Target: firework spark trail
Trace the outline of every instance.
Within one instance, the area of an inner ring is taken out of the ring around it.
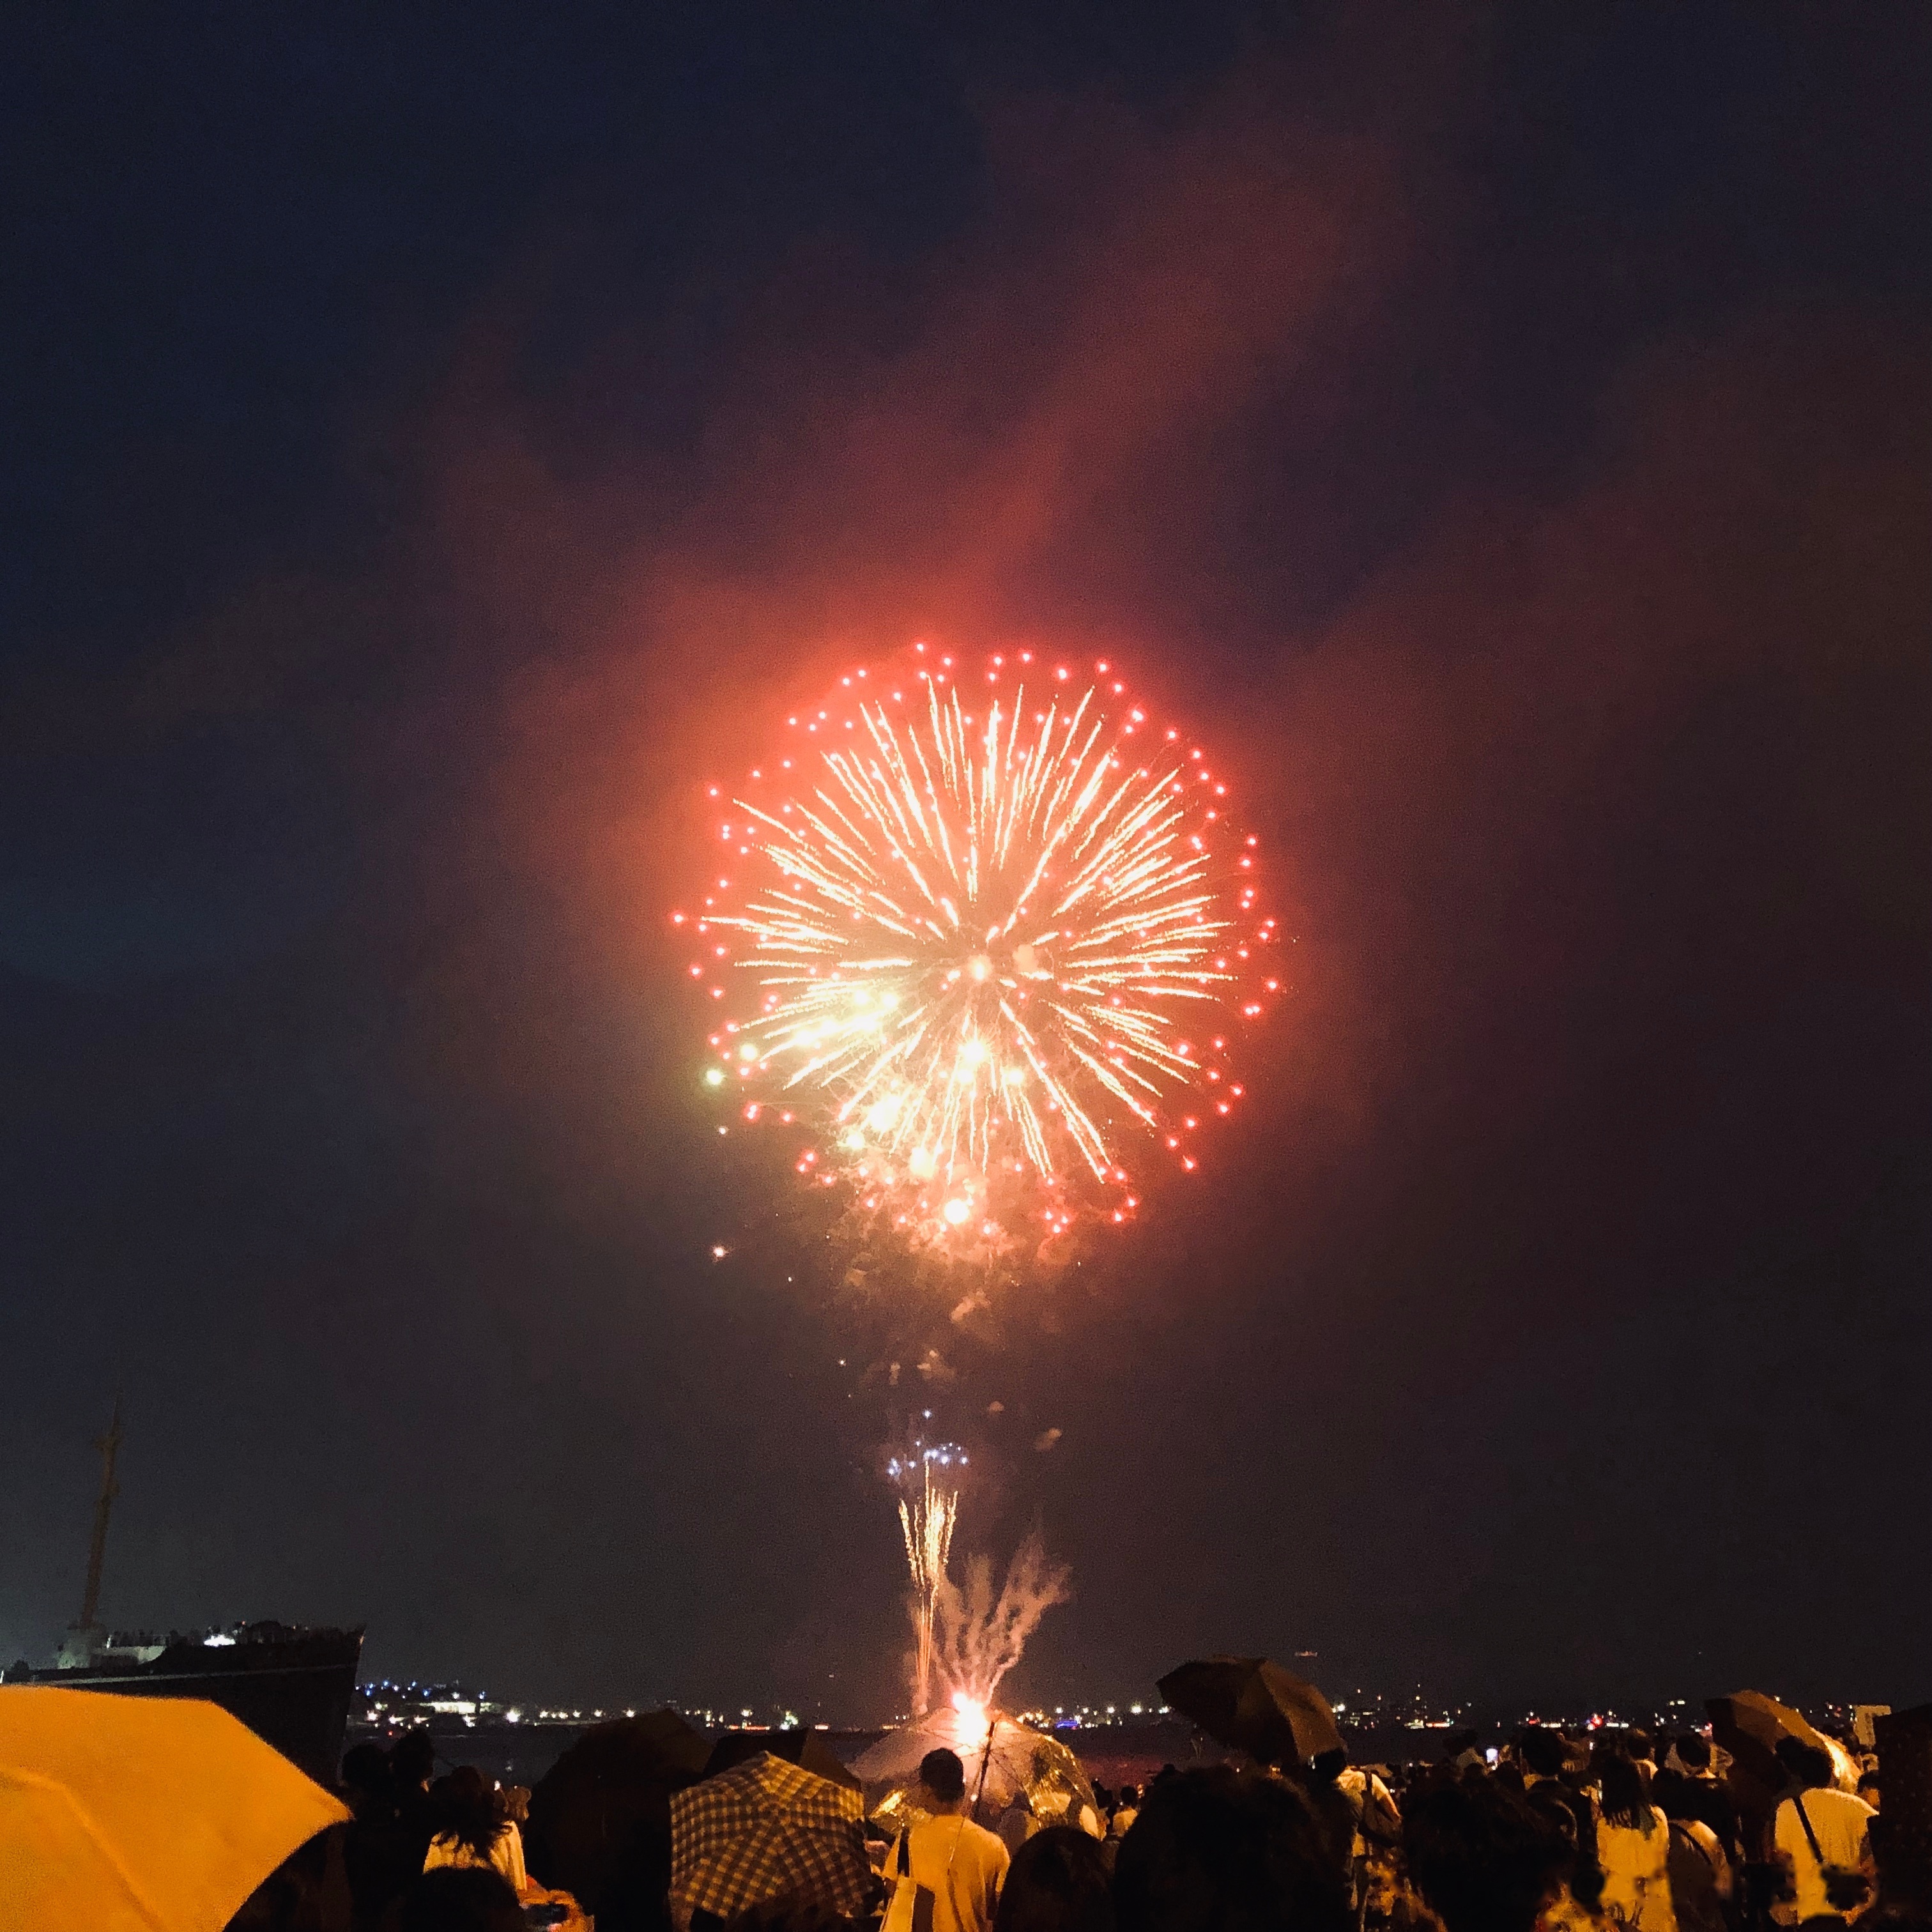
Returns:
[[[898,1510],[908,1563],[914,1587],[912,1610],[915,1638],[913,1682],[914,1715],[922,1715],[932,1707],[936,1608],[947,1585],[947,1566],[960,1496],[958,1482],[951,1474],[955,1460],[963,1468],[967,1460],[964,1452],[948,1444],[930,1449],[916,1445],[907,1457],[892,1461],[888,1472],[900,1486]]]
[[[695,928],[712,942],[692,972],[701,980],[731,955],[718,932],[743,935],[736,964],[756,982],[758,1006],[712,1036],[723,1063],[706,1078],[796,1108],[830,1136],[820,1180],[842,1172],[915,1237],[994,1236],[1002,1215],[1069,1226],[1077,1195],[1117,1192],[1116,1220],[1136,1204],[1117,1143],[1124,1129],[1161,1136],[1188,1169],[1197,1117],[1169,1118],[1188,1089],[1211,1088],[1199,1111],[1226,1114],[1244,1090],[1229,1079],[1226,1008],[1257,1018],[1261,951],[1279,935],[1255,910],[1254,839],[1235,834],[1203,752],[1156,732],[1114,680],[1078,692],[1022,653],[988,660],[984,689],[963,690],[948,657],[925,660],[896,689],[889,674],[802,722],[808,742],[737,802],[722,836],[766,874],[738,896],[708,897]]]
[[[956,1708],[962,1699],[981,1712],[990,1708],[1001,1680],[1019,1660],[1028,1640],[1048,1610],[1069,1600],[1071,1572],[1068,1567],[1049,1558],[1037,1528],[1026,1536],[1012,1558],[997,1594],[993,1588],[992,1562],[982,1555],[970,1560],[963,1588],[944,1579],[935,1606],[938,1667],[951,1687]]]

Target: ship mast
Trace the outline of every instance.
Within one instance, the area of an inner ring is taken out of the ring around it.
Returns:
[[[95,1508],[83,1601],[79,1620],[69,1633],[69,1642],[64,1646],[61,1662],[69,1667],[92,1663],[98,1634],[97,1621],[109,1522],[112,1504],[118,1493],[115,1474],[116,1458],[122,1438],[121,1398],[117,1393],[110,1430],[94,1444],[102,1456],[102,1484]]]

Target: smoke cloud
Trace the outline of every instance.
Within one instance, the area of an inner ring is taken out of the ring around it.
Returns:
[[[1028,1641],[1049,1610],[1071,1599],[1072,1570],[1047,1554],[1042,1532],[1036,1527],[1018,1544],[995,1593],[992,1558],[976,1554],[966,1564],[963,1587],[946,1578],[934,1600],[935,1655],[938,1673],[952,1690],[989,1708],[1001,1682],[1019,1661]]]

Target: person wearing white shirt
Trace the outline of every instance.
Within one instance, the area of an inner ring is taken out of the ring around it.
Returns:
[[[423,1869],[427,1871],[450,1867],[494,1868],[523,1897],[529,1889],[520,1829],[505,1814],[500,1798],[475,1767],[460,1766],[430,1791],[439,1810],[439,1828],[429,1845]]]
[[[918,1802],[926,1816],[903,1830],[888,1858],[884,1876],[893,1890],[884,1922],[885,1932],[989,1932],[1010,1861],[1008,1849],[1000,1838],[968,1819],[963,1765],[957,1754],[942,1748],[928,1753],[920,1765]]]
[[[1796,1890],[1795,1922],[1802,1924],[1810,1918],[1834,1913],[1851,1914],[1870,1900],[1874,1889],[1868,1829],[1874,1809],[1852,1793],[1830,1788],[1831,1762],[1826,1754],[1794,1738],[1780,1743],[1778,1755],[1799,1787],[1779,1804],[1774,1822],[1774,1842],[1779,1862],[1788,1867]]]
[[[1603,1756],[1600,1765],[1600,1816],[1597,1833],[1598,1858],[1605,1877],[1600,1904],[1606,1915],[1642,1932],[1678,1932],[1668,1874],[1670,1832],[1663,1810],[1649,1803],[1641,1772],[1631,1760],[1615,1753]]]

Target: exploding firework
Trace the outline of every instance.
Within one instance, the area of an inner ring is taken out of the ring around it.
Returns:
[[[736,788],[720,830],[728,865],[698,913],[674,915],[702,942],[689,971],[718,1006],[708,1080],[750,1120],[775,1117],[817,1136],[799,1151],[798,1172],[816,1182],[849,1179],[862,1207],[886,1214],[912,1239],[959,1246],[1064,1232],[1084,1206],[1124,1220],[1139,1203],[1125,1144],[1148,1139],[1189,1172],[1198,1166],[1198,1130],[1240,1102],[1233,1038],[1280,988],[1268,964],[1277,924],[1257,911],[1255,838],[1234,828],[1224,777],[1180,730],[1154,722],[1103,661],[1089,680],[1024,652],[994,656],[970,670],[921,644],[904,668],[848,675],[835,700],[789,719],[790,740]]]
[[[915,1716],[923,1714],[931,1706],[937,1604],[947,1584],[947,1565],[961,1493],[958,1474],[968,1464],[964,1450],[950,1443],[928,1446],[916,1442],[907,1452],[891,1460],[886,1472],[899,1492],[898,1512],[913,1589],[912,1611],[915,1640],[912,1685]]]

